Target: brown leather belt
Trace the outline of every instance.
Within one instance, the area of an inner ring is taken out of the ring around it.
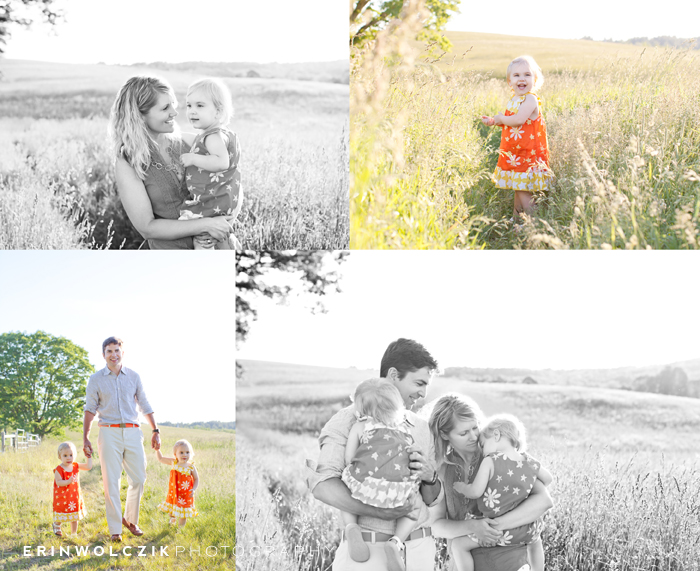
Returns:
[[[137,427],[141,426],[138,424],[126,423],[122,423],[120,424],[107,424],[99,425],[97,426],[104,427],[111,427],[128,428]]]
[[[394,536],[391,534],[363,530],[361,533],[364,541],[372,543],[386,542]],[[408,541],[432,536],[431,527],[425,527],[414,531],[409,535],[406,541]],[[344,531],[341,534],[341,542],[345,540]]]

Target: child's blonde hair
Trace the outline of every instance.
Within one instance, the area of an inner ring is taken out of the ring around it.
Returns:
[[[173,446],[173,453],[176,457],[176,452],[179,447],[184,445],[188,447],[190,451],[190,461],[192,460],[195,454],[194,450],[191,444],[187,440],[183,439],[181,439],[176,442]]]
[[[195,82],[188,87],[187,98],[193,93],[197,91],[202,90],[210,97],[215,107],[220,113],[220,126],[227,126],[233,116],[234,111],[232,102],[231,93],[222,80],[215,78],[204,78]]]
[[[355,391],[353,401],[357,412],[361,415],[371,417],[389,426],[397,426],[403,419],[405,409],[403,400],[399,391],[391,382],[384,379],[370,379],[359,384]]]
[[[507,414],[501,414],[489,418],[481,432],[481,436],[488,438],[492,437],[497,430],[501,436],[507,438],[514,447],[520,452],[525,452],[527,444],[526,441],[526,430],[523,424],[517,417]]]
[[[75,460],[77,456],[77,450],[75,446],[72,442],[63,442],[58,445],[57,454],[58,458],[61,459],[61,451],[67,448],[70,448],[73,453],[74,459]]]
[[[528,55],[524,55],[512,60],[508,66],[507,71],[507,81],[510,82],[512,68],[516,65],[522,63],[527,63],[535,77],[533,84],[533,90],[536,91],[540,89],[544,82],[543,72],[534,59],[534,58]]]

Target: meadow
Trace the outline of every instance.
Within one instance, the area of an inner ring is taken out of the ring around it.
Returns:
[[[548,571],[650,570],[686,571],[700,569],[696,556],[700,547],[700,499],[696,492],[700,483],[700,438],[696,432],[700,421],[700,404],[692,399],[589,387],[476,383],[441,376],[431,383],[428,398],[433,399],[453,390],[473,397],[487,414],[507,411],[520,417],[529,429],[530,452],[548,466],[556,478],[550,490],[556,505],[545,518],[544,540]],[[301,366],[290,366],[291,380],[285,385],[279,364],[244,361],[246,383],[237,387],[238,503],[238,564],[243,571],[290,569],[319,571],[329,569],[340,537],[338,513],[313,498],[305,486],[305,459],[317,460],[317,434],[330,415],[349,403],[348,396],[361,374],[354,370],[336,370],[333,383],[329,383],[326,369],[309,367],[303,380]]]
[[[200,515],[193,519],[181,530],[169,524],[167,515],[156,508],[165,497],[170,469],[157,461],[147,442],[147,479],[141,504],[139,525],[144,532],[142,537],[131,536],[125,529],[121,545],[109,541],[99,460],[95,461],[92,471],[81,471],[81,486],[88,515],[80,522],[77,538],[67,538],[68,524],[63,525],[64,538],[55,537],[51,529],[53,470],[57,464],[56,447],[63,439],[47,438],[38,449],[24,453],[7,452],[0,455],[0,513],[3,523],[0,529],[0,569],[52,570],[59,569],[95,570],[100,569],[231,569],[235,564],[234,548],[236,540],[235,510],[236,449],[234,432],[161,427],[164,456],[171,455],[171,446],[178,439],[186,437],[194,447],[200,482],[195,503]],[[82,433],[68,432],[65,438],[78,446],[78,462],[85,461],[81,449]],[[124,504],[127,486],[125,475],[122,479],[121,500]],[[70,548],[70,555],[60,555],[60,547]],[[76,555],[79,548],[87,549],[88,555]],[[93,444],[97,439],[97,428],[92,433]],[[161,555],[163,547],[167,556]]]
[[[450,53],[436,53],[411,40],[412,32],[405,23],[374,46],[353,54],[351,76],[351,249],[407,248],[422,249],[691,249],[700,248],[700,97],[694,79],[700,56],[691,49],[654,48],[580,40],[560,40],[459,32],[445,33],[454,46]],[[547,193],[536,193],[536,211],[516,227],[509,220],[513,215],[513,191],[496,189],[490,178],[497,161],[501,129],[483,126],[480,116],[501,113],[512,94],[504,78],[509,61],[520,55],[531,54],[542,68],[545,81],[539,93],[547,126],[551,167],[556,177]]]
[[[173,85],[180,105],[179,128],[191,131],[183,111],[187,86],[203,74],[195,69],[165,70],[150,67],[53,64],[2,59],[0,89],[0,249],[138,248],[143,241],[128,220],[118,197],[107,129],[109,111],[118,89],[128,77],[138,74],[161,75]],[[318,75],[304,69],[305,80],[283,77],[224,77],[233,95],[235,112],[231,127],[240,137],[242,149],[241,167],[245,197],[242,211],[234,225],[234,232],[246,249],[342,249],[348,246],[348,86],[336,82],[312,80]],[[318,78],[326,78],[328,71],[323,67]]]

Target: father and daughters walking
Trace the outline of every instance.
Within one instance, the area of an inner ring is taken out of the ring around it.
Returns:
[[[146,396],[140,376],[134,371],[123,366],[123,343],[121,339],[110,337],[101,344],[106,367],[91,376],[87,385],[83,427],[83,449],[87,463],[76,463],[77,449],[71,442],[61,443],[58,448],[58,456],[62,463],[54,470],[53,532],[62,537],[61,522],[71,522],[71,534],[77,533],[78,523],[87,513],[80,487],[79,471],[92,469],[93,445],[89,438],[93,420],[97,415],[99,430],[97,442],[104,491],[106,515],[111,541],[121,541],[123,526],[136,537],[144,533],[139,527],[139,512],[146,479],[146,457],[143,445],[143,437],[138,410],[145,417],[151,428],[151,446],[160,461],[172,467],[167,497],[158,507],[171,516],[171,522],[184,526],[187,519],[198,514],[194,506],[194,494],[199,483],[199,477],[192,461],[194,454],[193,446],[185,440],[176,441],[173,450],[173,458],[162,456],[160,435],[152,408]],[[126,473],[128,485],[124,513],[120,499],[120,488],[122,469]]]

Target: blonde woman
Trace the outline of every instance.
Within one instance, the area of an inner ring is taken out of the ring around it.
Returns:
[[[173,89],[168,83],[158,77],[136,76],[129,79],[121,88],[112,107],[110,119],[110,131],[116,163],[116,178],[119,195],[128,217],[137,230],[147,240],[149,249],[193,249],[193,236],[203,244],[210,245],[227,240],[232,230],[228,217],[203,218],[192,220],[179,220],[181,206],[189,196],[183,184],[184,170],[180,157],[189,150],[179,136],[175,122],[177,102]]]
[[[467,397],[452,392],[429,404],[431,411],[429,425],[435,444],[435,450],[439,476],[445,491],[437,518],[432,527],[434,536],[446,538],[453,558],[459,565],[465,543],[476,539],[480,545],[490,547],[470,550],[475,571],[542,571],[544,567],[544,556],[541,540],[537,539],[526,545],[522,544],[503,546],[497,545],[504,531],[536,522],[553,504],[545,487],[538,479],[534,484],[528,498],[506,514],[495,518],[481,517],[476,500],[468,498],[459,492],[459,483],[473,484],[484,457],[479,440],[480,431],[484,423],[483,414],[477,404]]]

